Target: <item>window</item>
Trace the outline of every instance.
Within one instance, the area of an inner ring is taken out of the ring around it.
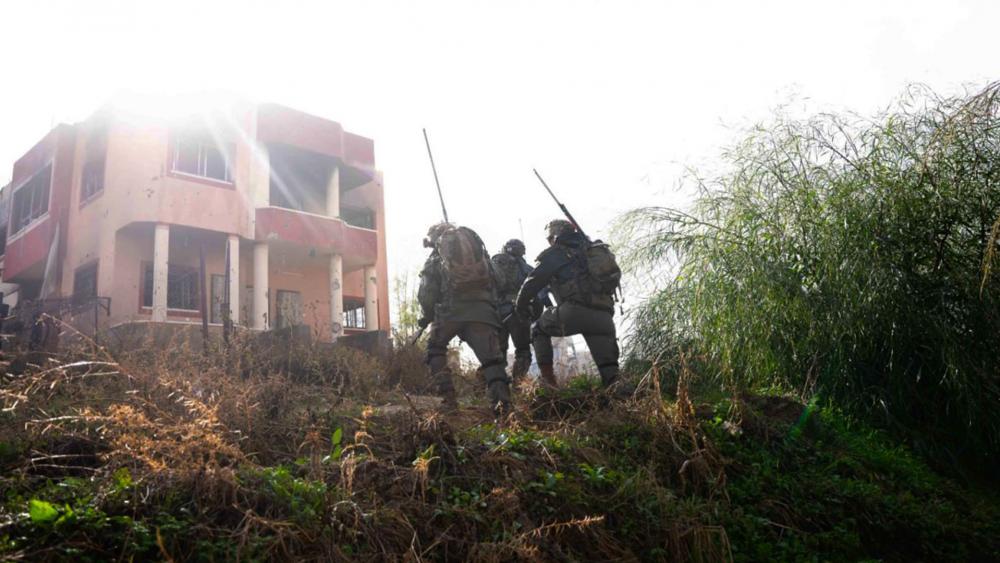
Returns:
[[[104,183],[104,170],[105,166],[103,161],[91,161],[84,165],[81,183],[81,202],[85,202],[92,198],[103,191]]]
[[[175,142],[171,167],[172,171],[217,180],[221,182],[231,183],[231,177],[228,154],[232,154],[232,146],[221,148],[212,141],[201,137],[189,136],[179,136]]]
[[[51,178],[51,164],[35,175],[27,182],[15,191],[13,199],[11,234],[17,233],[26,227],[34,220],[39,218],[48,211],[49,193]]]
[[[199,294],[198,269],[172,264],[168,264],[168,280],[167,305],[168,309],[195,311],[200,310],[199,303]],[[153,263],[145,263],[143,271],[143,307],[153,307]]]
[[[358,329],[362,329],[366,328],[364,303],[360,300],[353,300],[344,299],[343,325],[345,328]]]
[[[98,265],[96,262],[77,269],[74,275],[73,296],[74,301],[81,302],[97,297],[97,283]]]
[[[107,149],[107,133],[105,128],[99,128],[91,132],[87,139],[85,159],[83,167],[81,182],[81,203],[87,201],[103,191],[104,183],[105,164]]]
[[[298,291],[277,290],[276,295],[276,328],[285,328],[302,325],[302,306],[301,295]]]

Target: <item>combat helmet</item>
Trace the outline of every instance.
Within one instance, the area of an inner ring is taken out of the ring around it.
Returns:
[[[525,256],[526,248],[522,241],[518,239],[510,239],[503,245],[502,252],[519,258]]]
[[[569,221],[562,219],[556,219],[549,222],[545,227],[547,234],[547,238],[550,243],[560,236],[564,234],[575,232],[575,227]]]
[[[454,226],[453,224],[446,222],[440,222],[430,227],[423,242],[423,247],[431,248],[435,246],[443,233]]]

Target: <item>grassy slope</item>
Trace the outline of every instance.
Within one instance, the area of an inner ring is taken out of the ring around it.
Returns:
[[[561,397],[526,401],[514,424],[498,429],[474,403],[448,419],[385,391],[368,390],[365,401],[344,400],[327,389],[272,375],[235,378],[201,365],[182,377],[111,374],[80,377],[110,368],[90,366],[6,379],[4,389],[28,398],[0,417],[0,557],[28,559],[118,560],[347,559],[421,558],[430,560],[603,559],[634,560],[987,560],[1000,558],[1000,500],[939,477],[908,452],[831,410],[809,408],[781,398],[746,397],[734,405],[724,400],[691,408],[649,398],[629,406],[612,405],[580,386]],[[379,409],[363,406],[388,402],[403,406]]]

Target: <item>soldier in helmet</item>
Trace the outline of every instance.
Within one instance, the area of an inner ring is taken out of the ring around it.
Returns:
[[[553,368],[553,352],[551,337],[583,334],[597,367],[604,387],[610,387],[617,382],[619,375],[619,352],[614,321],[614,296],[588,279],[587,250],[591,243],[566,220],[553,220],[546,227],[549,247],[538,256],[534,269],[522,285],[515,303],[516,313],[523,318],[530,317],[532,304],[539,292],[547,286],[557,302],[556,306],[546,310],[534,324],[532,331],[533,345],[543,384],[552,387],[556,386]]]
[[[443,407],[448,410],[457,409],[457,399],[446,357],[448,344],[456,336],[469,345],[479,360],[487,386],[487,396],[491,406],[498,415],[510,411],[511,400],[506,370],[506,357],[501,351],[499,334],[501,322],[496,305],[495,285],[487,251],[478,235],[470,229],[446,223],[431,226],[423,245],[432,249],[421,273],[418,300],[422,310],[421,329],[433,322],[430,332],[426,359],[432,378],[443,400]]]
[[[532,361],[531,350],[531,323],[541,312],[541,300],[536,300],[531,319],[522,319],[514,313],[514,301],[522,284],[532,270],[524,258],[525,244],[520,239],[511,239],[504,244],[501,252],[493,256],[492,261],[498,283],[498,308],[503,325],[500,332],[502,354],[507,358],[508,340],[513,340],[515,351],[515,357],[511,375],[515,384],[522,380],[529,369]]]

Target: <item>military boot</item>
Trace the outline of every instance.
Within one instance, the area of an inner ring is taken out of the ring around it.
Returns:
[[[626,400],[632,397],[635,392],[635,386],[623,380],[619,377],[619,367],[616,365],[599,368],[599,371],[605,391],[611,398],[621,400]]]
[[[516,356],[511,370],[512,379],[515,385],[522,382],[530,367],[531,361],[531,356]]]
[[[497,417],[505,416],[511,412],[512,408],[512,403],[509,385],[506,380],[498,380],[490,383],[487,388],[487,398],[492,410]]]
[[[540,373],[540,383],[544,388],[554,390],[558,388],[558,383],[555,376],[553,365],[539,365]]]
[[[435,375],[437,394],[442,398],[441,409],[444,412],[453,412],[458,410],[457,394],[454,387],[450,371],[444,371]]]

